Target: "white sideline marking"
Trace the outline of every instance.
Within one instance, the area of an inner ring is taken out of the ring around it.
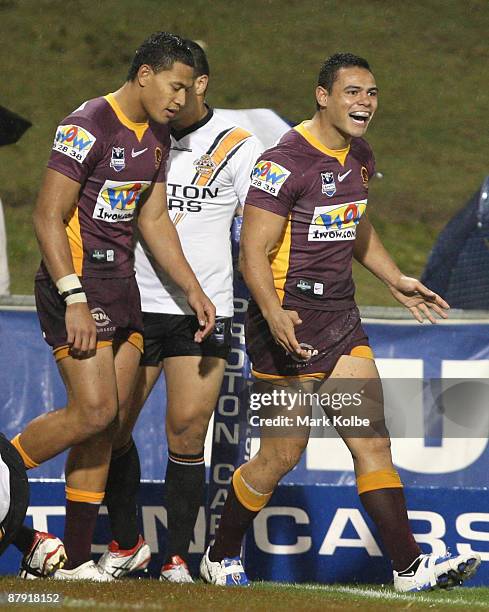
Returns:
[[[412,593],[400,593],[387,590],[377,590],[344,586],[313,585],[309,584],[304,585],[298,584],[275,583],[274,586],[294,587],[299,590],[303,589],[314,590],[323,590],[332,593],[344,593],[362,596],[368,598],[388,600],[407,601],[435,604],[452,605],[462,605],[480,607],[486,608],[486,604],[482,602],[478,602],[458,597],[447,599],[441,599],[429,598],[422,594]]]
[[[446,606],[459,605],[480,608],[486,608],[486,603],[474,601],[458,597],[447,599],[441,599],[429,598],[422,594],[410,593],[399,593],[388,590],[377,590],[344,586],[337,586],[302,584],[278,583],[268,583],[274,587],[293,588],[299,590],[304,590],[325,591],[331,593],[341,593],[355,595],[367,598],[397,601],[415,602]],[[148,609],[161,610],[161,604],[156,602],[154,603],[120,603],[104,602],[91,599],[74,599],[68,596],[63,602],[64,606],[77,608],[135,610]],[[266,587],[267,583],[259,583],[257,585],[262,585]]]
[[[161,604],[155,603],[118,603],[104,602],[93,599],[74,599],[70,597],[66,597],[62,603],[63,606],[76,608],[105,609],[130,610],[146,610],[148,609],[161,610]]]

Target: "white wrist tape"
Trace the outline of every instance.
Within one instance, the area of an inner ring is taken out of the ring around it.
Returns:
[[[68,297],[64,298],[67,306],[75,303],[85,302],[86,303],[87,302],[87,298],[85,293],[83,292],[79,292],[81,293],[77,293],[67,296]]]
[[[70,274],[60,278],[56,282],[56,286],[60,295],[67,291],[78,288],[82,287],[80,280],[76,274]]]
[[[56,282],[56,286],[61,296],[64,300],[66,305],[83,302],[87,302],[86,294],[84,292],[80,280],[76,274],[70,274],[61,278]]]

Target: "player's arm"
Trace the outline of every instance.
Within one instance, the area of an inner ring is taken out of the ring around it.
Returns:
[[[89,310],[85,294],[79,290],[81,285],[74,271],[73,262],[65,227],[65,222],[73,208],[77,203],[80,187],[79,183],[52,169],[47,169],[38,197],[33,216],[35,232],[40,248],[43,260],[53,281],[55,282],[67,305],[65,318],[67,334],[67,341],[71,348],[73,354],[80,356],[94,351],[96,347],[96,326]]]
[[[276,292],[269,260],[269,255],[279,241],[285,229],[287,218],[252,205],[248,204],[244,208],[243,223],[241,235],[240,256],[240,269],[246,283],[263,316],[267,322],[275,341],[283,347],[288,353],[294,353],[304,359],[308,357],[308,353],[301,348],[295,336],[294,327],[302,322],[298,316],[297,312],[283,309]]]
[[[166,184],[160,182],[154,184],[150,195],[140,210],[138,218],[138,227],[144,240],[158,264],[181,289],[185,292],[188,303],[195,313],[202,329],[196,333],[195,340],[200,343],[213,329],[215,324],[215,307],[203,291],[184,255],[178,235],[168,213],[166,202]]]
[[[411,311],[414,318],[421,322],[426,318],[432,323],[437,323],[433,311],[443,318],[448,316],[445,311],[450,307],[440,296],[430,290],[417,279],[403,275],[383,245],[379,237],[368,218],[364,215],[358,224],[354,249],[355,259],[387,285],[394,298]]]

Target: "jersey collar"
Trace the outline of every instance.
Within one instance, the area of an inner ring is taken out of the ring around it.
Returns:
[[[120,106],[112,93],[110,93],[103,97],[109,104],[116,115],[119,121],[126,127],[134,132],[140,142],[149,126],[149,122],[139,123],[134,122],[128,118],[122,110]]]
[[[212,118],[214,113],[213,109],[205,105],[208,110],[207,114],[201,119],[197,122],[188,127],[181,130],[177,130],[171,127],[170,132],[175,140],[180,140],[184,137],[193,132],[199,129],[209,122]]]
[[[294,130],[298,132],[308,143],[321,152],[330,157],[336,158],[342,166],[344,165],[346,157],[350,149],[350,144],[345,148],[336,150],[330,149],[324,145],[308,130],[306,128],[303,123],[302,123],[294,127]]]

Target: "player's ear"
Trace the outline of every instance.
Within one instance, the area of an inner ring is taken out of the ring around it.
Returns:
[[[195,79],[194,86],[195,91],[197,95],[204,95],[206,91],[208,84],[209,79],[208,75],[200,75]]]
[[[153,72],[152,68],[148,65],[144,64],[140,66],[140,67],[137,74],[137,80],[140,86],[143,87],[147,85],[149,79],[153,73]]]
[[[321,86],[317,86],[316,89],[316,100],[320,108],[327,108],[327,104],[329,95],[327,90],[323,87]]]

